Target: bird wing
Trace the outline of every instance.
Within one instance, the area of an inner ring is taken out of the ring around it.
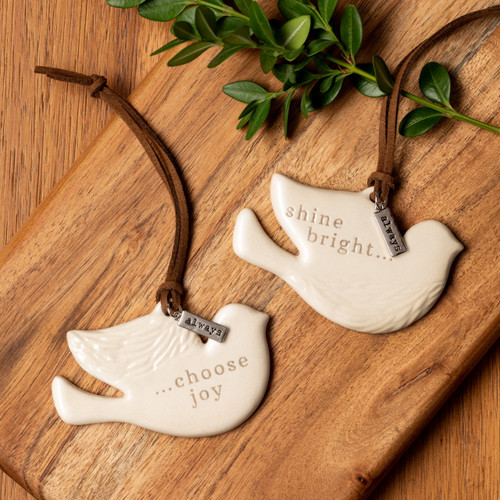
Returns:
[[[163,314],[157,307],[151,314],[107,329],[88,331],[75,331],[68,332],[68,343],[71,351],[77,361],[83,369],[93,376],[124,391],[129,386],[128,382],[138,378],[148,373],[156,371],[171,359],[199,349],[203,344],[198,335],[178,326],[176,320]]]
[[[421,283],[417,282],[401,283],[388,281],[381,283],[371,280],[367,280],[362,283],[337,280],[335,286],[322,278],[318,279],[310,279],[308,285],[308,296],[314,304],[315,309],[333,321],[354,330],[372,333],[383,333],[401,329],[409,325],[425,314],[436,301],[444,288],[444,280],[434,280]]]

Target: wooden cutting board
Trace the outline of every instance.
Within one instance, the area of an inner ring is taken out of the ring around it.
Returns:
[[[272,172],[281,172],[305,183],[337,189],[360,190],[375,164],[379,101],[366,99],[349,89],[334,106],[301,122],[296,109],[293,141],[282,141],[279,111],[267,129],[248,144],[233,127],[241,106],[220,94],[221,82],[250,78],[275,89],[275,81],[261,77],[255,55],[247,52],[221,67],[213,80],[200,62],[176,70],[159,65],[133,95],[132,101],[170,146],[183,171],[193,208],[193,237],[186,286],[189,291],[186,307],[211,317],[227,302],[242,302],[272,314],[269,337],[273,358],[273,374],[264,404],[245,425],[221,436],[199,440],[172,438],[118,423],[74,428],[59,421],[50,398],[50,379],[60,373],[87,390],[110,395],[116,392],[84,374],[68,353],[64,333],[71,328],[98,328],[129,320],[152,309],[155,288],[162,279],[168,260],[172,222],[168,198],[139,145],[119,120],[113,120],[1,255],[3,336],[0,341],[2,413],[0,463],[5,470],[39,498],[188,498],[219,497],[353,498],[367,495],[495,339],[498,274],[496,255],[499,138],[464,124],[442,123],[431,135],[399,144],[401,189],[394,206],[404,229],[429,217],[445,222],[468,248],[458,259],[447,290],[429,316],[398,334],[374,336],[347,331],[321,318],[278,279],[235,258],[231,248],[232,225],[240,208],[251,206],[277,241],[289,250],[293,248],[271,214],[269,183]],[[486,121],[498,122],[498,69],[500,30],[492,19],[471,25],[432,51],[426,60],[435,59],[454,69],[460,84],[458,108]],[[414,43],[388,44],[383,35],[391,25],[393,39],[411,32],[415,43],[457,15],[441,7],[429,8],[427,23],[390,5],[365,2],[360,8],[368,31],[367,54],[378,51],[393,67]],[[39,98],[70,107],[64,83],[46,82]],[[89,106],[104,106],[89,99]]]

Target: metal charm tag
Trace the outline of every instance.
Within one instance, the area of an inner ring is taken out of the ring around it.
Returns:
[[[205,319],[201,317],[183,310],[177,323],[179,326],[216,341],[223,342],[227,333],[228,328],[222,325]]]
[[[374,216],[380,229],[392,257],[399,255],[407,251],[407,248],[396,224],[389,208],[384,208],[375,212]]]

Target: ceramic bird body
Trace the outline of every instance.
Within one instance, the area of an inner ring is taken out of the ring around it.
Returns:
[[[275,244],[266,234],[252,211],[245,208],[238,216],[234,232],[233,247],[238,256],[281,277],[313,308],[328,319],[353,330],[371,333],[386,333],[404,328],[426,314],[439,297],[445,285],[452,262],[463,247],[446,226],[439,222],[430,220],[419,223],[408,230],[404,236],[408,251],[395,257],[391,257],[374,218],[374,205],[369,198],[372,188],[359,192],[336,191],[305,186],[282,175],[274,174],[271,184],[271,198],[274,212],[280,224],[300,253],[296,256],[288,253]]]
[[[68,344],[73,355],[82,368],[95,377],[123,391],[125,396],[116,398],[95,395],[82,390],[62,377],[55,377],[52,386],[53,397],[58,414],[67,423],[77,425],[104,422],[126,422],[159,432],[179,436],[195,437],[212,435],[228,431],[247,419],[257,408],[266,390],[269,376],[269,351],[266,338],[267,315],[242,304],[229,304],[218,312],[213,321],[229,327],[225,342],[220,343],[209,340],[204,344],[197,334],[180,327],[175,319],[164,316],[159,303],[152,313],[124,324],[97,331],[68,331]]]

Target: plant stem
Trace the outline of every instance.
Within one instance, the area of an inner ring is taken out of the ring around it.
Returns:
[[[456,119],[495,133],[500,135],[500,128],[483,122],[467,116],[447,107],[442,106],[410,93],[404,90],[400,90],[401,95],[425,107],[438,111],[447,117]],[[331,56],[327,56],[328,59],[338,65],[347,69],[351,72],[361,76],[376,83],[376,77],[367,72],[362,70],[356,66]]]
[[[324,30],[332,37],[333,41],[338,47],[346,58],[348,58],[349,54],[334,32],[328,21],[324,19],[319,11],[314,4],[310,3],[309,8],[313,10],[321,22]]]
[[[500,135],[500,128],[490,124],[485,123],[458,112],[452,109],[446,108],[403,90],[401,90],[400,94],[409,99],[424,106],[435,110],[440,112],[449,118],[453,118],[476,126],[495,133]]]
[[[247,22],[251,21],[248,17],[233,9],[229,7],[223,7],[219,5],[203,1],[204,0],[195,0],[193,3],[200,5],[206,6],[210,8],[230,15],[230,16],[239,18]]]

